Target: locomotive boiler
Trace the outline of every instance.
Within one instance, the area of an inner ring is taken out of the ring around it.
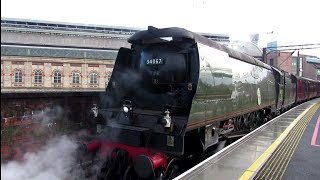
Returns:
[[[279,113],[284,106],[289,108],[289,102],[284,99],[284,88],[290,90],[289,83],[284,87],[284,73],[254,58],[231,49],[197,34],[181,28],[172,28],[158,29],[150,26],[147,30],[138,32],[127,40],[132,44],[131,48],[120,48],[109,83],[99,105],[92,109],[92,119],[96,133],[92,141],[84,145],[86,151],[99,154],[104,163],[99,171],[98,179],[127,179],[131,178],[154,179],[172,179],[180,171],[181,163],[186,159],[201,156],[209,148],[218,143],[219,139],[231,133],[247,132],[259,126],[275,115]],[[296,96],[290,95],[291,99]]]

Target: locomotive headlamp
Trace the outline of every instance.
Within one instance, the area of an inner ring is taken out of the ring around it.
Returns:
[[[132,112],[132,106],[131,101],[127,100],[125,100],[123,106],[123,110],[125,117],[127,117],[131,116]]]
[[[125,106],[124,105],[123,110],[126,114],[127,113],[129,112],[129,108]]]

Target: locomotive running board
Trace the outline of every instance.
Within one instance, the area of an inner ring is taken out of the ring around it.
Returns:
[[[142,132],[150,131],[150,129],[148,128],[139,127],[126,125],[121,124],[117,124],[113,123],[115,124],[108,124],[107,127],[110,127],[115,128],[128,130]]]

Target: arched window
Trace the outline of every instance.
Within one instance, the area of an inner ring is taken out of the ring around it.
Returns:
[[[98,76],[96,72],[91,72],[90,75],[90,84],[97,84],[98,82]]]
[[[58,71],[54,71],[53,77],[54,79],[53,78],[53,83],[62,83],[62,77],[60,72]]]
[[[41,70],[36,70],[34,73],[34,83],[42,83],[43,81],[43,75]]]
[[[72,83],[77,84],[81,83],[80,82],[80,73],[75,71],[75,72],[72,73]]]
[[[14,82],[17,83],[21,83],[22,81],[22,70],[18,69],[16,70],[15,71]]]

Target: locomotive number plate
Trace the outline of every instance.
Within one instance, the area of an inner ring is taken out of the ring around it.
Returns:
[[[160,65],[164,64],[164,59],[156,58],[152,59],[147,59],[146,61],[146,65]]]

